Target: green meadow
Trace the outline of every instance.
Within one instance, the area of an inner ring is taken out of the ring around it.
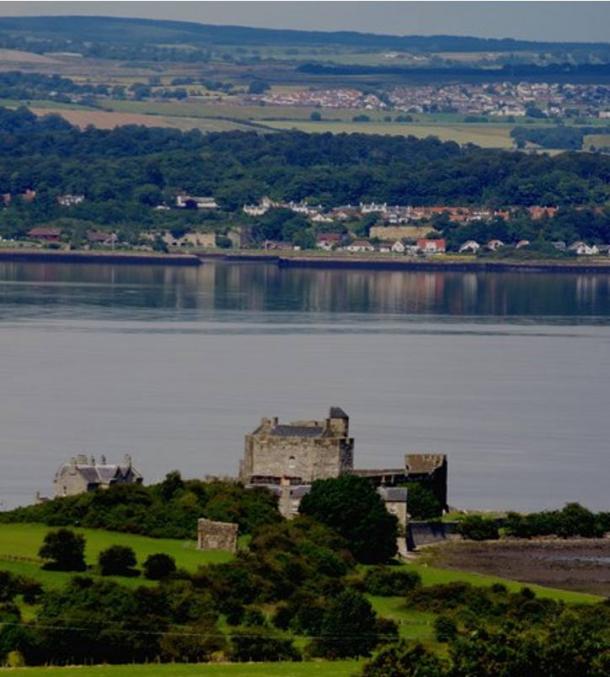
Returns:
[[[151,554],[162,552],[174,557],[178,567],[191,571],[204,564],[225,562],[231,559],[231,555],[223,551],[215,551],[203,552],[196,549],[196,542],[170,539],[159,539],[103,530],[74,528],[74,531],[82,534],[86,540],[85,556],[88,565],[94,566],[101,551],[113,545],[121,545],[131,547],[135,551],[139,566]],[[16,524],[0,524],[0,569],[28,576],[36,579],[46,586],[57,587],[66,583],[74,574],[66,572],[47,571],[42,569],[37,554],[46,533],[54,528],[39,524]],[[147,579],[140,578],[121,578],[115,579],[126,585],[139,585]]]
[[[363,662],[351,661],[313,661],[309,662],[292,663],[282,662],[277,663],[227,664],[186,664],[95,666],[86,666],[54,668],[29,668],[0,670],[0,674],[6,673],[12,677],[157,677],[280,677],[348,677],[357,673]]]

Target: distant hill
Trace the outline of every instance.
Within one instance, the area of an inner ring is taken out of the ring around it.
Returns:
[[[86,43],[131,46],[178,45],[185,44],[202,48],[221,45],[251,46],[280,45],[309,46],[332,45],[373,49],[427,52],[488,52],[606,50],[610,48],[609,43],[540,42],[509,39],[498,39],[441,35],[437,36],[397,36],[347,31],[335,32],[284,30],[235,26],[222,26],[185,22],[130,18],[77,16],[52,16],[48,17],[0,17],[0,38],[3,43],[14,41],[15,46],[27,46],[29,51],[78,50]]]

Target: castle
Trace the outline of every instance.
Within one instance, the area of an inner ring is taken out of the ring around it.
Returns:
[[[354,474],[365,477],[374,483],[388,510],[396,515],[401,525],[406,527],[407,515],[407,489],[402,485],[415,481],[425,485],[433,492],[443,508],[447,509],[447,460],[444,454],[407,454],[402,468],[382,469],[354,469],[354,439],[349,436],[349,416],[339,407],[331,407],[327,418],[323,420],[308,420],[282,424],[276,419],[263,418],[256,430],[246,436],[244,458],[240,463],[239,478],[246,486],[265,486],[278,496],[279,511],[286,517],[293,517],[297,512],[301,499],[309,490],[312,482],[321,479],[335,478],[343,474]]]

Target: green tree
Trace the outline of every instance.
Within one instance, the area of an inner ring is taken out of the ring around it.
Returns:
[[[85,537],[68,529],[62,528],[55,531],[51,531],[47,533],[38,554],[42,559],[49,560],[43,568],[65,571],[83,571],[87,568],[84,557],[85,543]]]
[[[334,659],[370,655],[371,651],[378,643],[379,639],[377,634],[376,615],[369,601],[361,594],[353,590],[345,590],[332,599],[323,616],[319,636],[311,643],[310,650],[313,655]]]
[[[428,488],[418,483],[413,482],[408,484],[408,512],[413,519],[420,520],[428,520],[438,518],[442,516],[442,507],[433,492]]]
[[[106,576],[114,575],[117,576],[129,576],[140,575],[135,569],[137,562],[134,550],[130,547],[118,545],[114,545],[100,552],[98,559],[98,563],[101,575]]]
[[[174,558],[164,553],[158,553],[148,556],[143,565],[144,574],[147,579],[154,580],[161,580],[170,576],[176,572],[176,563]]]
[[[310,493],[302,499],[299,510],[302,514],[307,515],[337,531],[348,543],[349,547],[355,558],[364,563],[384,563],[396,555],[397,547],[398,523],[396,517],[389,514],[383,501],[369,480],[353,475],[344,475],[338,478],[314,481]]]

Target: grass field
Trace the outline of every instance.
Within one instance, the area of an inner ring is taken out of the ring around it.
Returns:
[[[596,148],[605,147],[610,147],[610,134],[591,134],[589,135],[585,135],[583,141],[583,150],[588,150],[591,146],[595,146]]]
[[[103,666],[55,668],[29,668],[4,670],[0,668],[0,673],[17,677],[166,677],[272,677],[276,676],[287,677],[348,677],[358,673],[361,662],[351,661],[313,661],[298,663],[218,664],[184,665],[176,664],[152,665]]]
[[[199,565],[227,561],[232,558],[229,553],[222,551],[214,551],[204,552],[197,550],[195,541],[185,541],[169,539],[158,539],[93,529],[73,529],[86,537],[86,559],[88,564],[94,565],[100,552],[111,545],[121,545],[133,547],[140,565],[150,554],[164,552],[175,558],[177,566],[193,572]],[[57,587],[66,583],[74,574],[65,572],[46,571],[41,568],[37,555],[45,535],[51,528],[41,524],[0,524],[0,569],[29,576],[38,580],[46,586]],[[140,585],[147,579],[139,578],[116,578],[122,583],[128,585]]]

